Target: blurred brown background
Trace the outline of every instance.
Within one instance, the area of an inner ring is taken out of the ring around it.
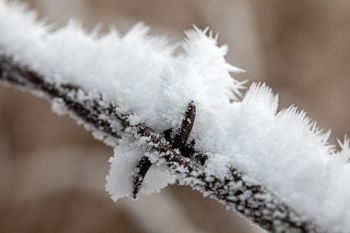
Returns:
[[[136,202],[125,199],[115,205],[104,191],[104,178],[108,169],[107,159],[112,153],[112,149],[93,139],[88,132],[67,117],[59,117],[53,114],[45,101],[10,88],[0,87],[0,232],[31,232],[35,233],[48,232],[126,232],[144,233],[201,232],[234,233],[257,232],[255,228],[230,211],[226,211],[222,206],[185,187],[175,186],[168,188],[159,194],[143,198]],[[280,95],[282,106],[294,104],[307,111],[323,128],[333,128],[333,134],[340,137],[350,131],[350,2],[345,0],[324,1],[314,0],[297,1],[293,0],[282,1],[278,0],[265,1],[251,0],[142,0],[28,0],[29,5],[39,11],[40,15],[61,26],[72,16],[80,18],[89,31],[99,22],[104,26],[114,24],[123,32],[138,21],[143,21],[152,26],[154,32],[165,32],[175,41],[183,38],[183,30],[190,29],[193,24],[202,27],[208,26],[215,32],[220,32],[219,42],[229,44],[230,50],[227,58],[231,63],[247,70],[240,78],[266,82]]]

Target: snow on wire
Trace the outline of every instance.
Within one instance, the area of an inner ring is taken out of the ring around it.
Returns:
[[[230,74],[243,71],[225,62],[224,56],[227,52],[227,46],[218,46],[216,38],[206,30],[202,31],[196,28],[187,32],[185,40],[173,46],[165,37],[148,35],[149,29],[140,23],[123,36],[114,29],[105,36],[86,33],[76,21],[71,21],[64,27],[57,29],[38,20],[35,13],[28,10],[20,4],[0,0],[0,80],[30,89],[51,99],[53,104],[53,109],[59,113],[67,112],[93,130],[95,136],[115,147],[115,154],[110,160],[111,168],[107,178],[106,188],[114,200],[132,195],[134,178],[138,162],[145,156],[152,162],[140,188],[140,193],[152,193],[177,180],[221,201],[226,205],[234,208],[268,230],[275,232],[350,232],[350,183],[350,163],[350,143],[348,138],[340,141],[341,151],[336,151],[334,146],[327,143],[330,133],[320,129],[301,111],[294,106],[278,111],[278,98],[266,84],[252,84],[242,98],[240,90],[244,88],[244,83],[232,78]],[[167,140],[164,133],[171,128],[168,138],[174,139],[182,125],[186,108],[192,100],[196,108],[196,116],[185,143],[195,142],[191,145],[194,154],[204,154],[206,158],[203,164],[182,156],[181,148],[175,148],[171,140]]]

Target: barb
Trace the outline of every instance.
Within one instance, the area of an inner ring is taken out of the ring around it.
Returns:
[[[193,101],[192,101],[188,104],[187,109],[185,115],[178,133],[175,137],[173,141],[173,146],[174,148],[178,148],[180,151],[185,147],[192,129],[194,124],[196,112],[196,106],[195,106]]]
[[[132,194],[134,199],[136,199],[140,189],[141,189],[143,181],[146,175],[152,164],[148,157],[147,156],[143,156],[136,166],[135,173],[133,180],[133,189]]]
[[[181,155],[185,157],[190,157],[194,152],[193,148],[195,143],[194,139],[188,146],[187,143],[189,137],[192,130],[195,118],[196,111],[196,107],[192,100],[188,105],[185,114],[184,118],[180,127],[177,134],[173,140],[171,137],[172,129],[169,129],[163,132],[165,138],[171,145],[173,149],[179,149]],[[136,199],[139,192],[141,188],[146,175],[152,164],[147,156],[143,156],[138,163],[136,167],[134,176],[133,177],[133,189],[132,194],[134,199]],[[204,163],[201,159],[201,164],[204,165]]]

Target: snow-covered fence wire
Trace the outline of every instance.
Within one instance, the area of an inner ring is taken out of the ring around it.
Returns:
[[[182,51],[178,52],[178,46],[170,45],[164,37],[148,36],[146,27],[138,25],[122,37],[113,28],[110,34],[100,37],[95,34],[87,35],[76,22],[70,22],[66,27],[56,30],[37,21],[35,14],[27,11],[20,5],[10,4],[0,0],[0,81],[30,91],[51,101],[53,110],[60,114],[67,113],[91,130],[94,136],[115,147],[115,155],[110,159],[111,167],[107,180],[106,188],[114,200],[122,197],[153,192],[177,180],[239,212],[270,232],[350,232],[349,193],[350,187],[347,183],[350,177],[349,159],[350,151],[348,138],[339,143],[343,150],[337,151],[327,143],[329,133],[321,130],[307,118],[305,113],[292,107],[277,112],[278,98],[265,84],[252,84],[243,98],[239,97],[244,84],[232,78],[230,74],[241,71],[225,62],[224,57],[228,49],[216,45],[216,38],[197,29],[187,32],[187,38],[181,45]]]

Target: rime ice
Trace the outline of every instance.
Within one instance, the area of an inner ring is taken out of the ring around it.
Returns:
[[[216,38],[204,31],[197,29],[186,32],[186,37],[180,45],[182,51],[178,54],[173,53],[177,46],[171,44],[163,37],[148,35],[148,28],[140,24],[132,28],[129,32],[122,36],[115,30],[104,36],[88,35],[77,22],[72,21],[62,28],[55,30],[37,21],[34,13],[26,13],[24,8],[16,4],[8,4],[0,0],[0,55],[8,55],[21,64],[37,71],[51,82],[76,84],[83,87],[92,95],[102,95],[105,99],[118,106],[118,111],[133,114],[130,120],[132,124],[145,123],[158,132],[171,128],[179,128],[185,108],[189,101],[193,100],[197,107],[196,120],[190,138],[197,140],[196,149],[211,155],[204,169],[211,174],[225,175],[229,166],[233,166],[272,192],[300,214],[313,220],[328,232],[350,233],[350,183],[350,170],[349,166],[350,150],[348,137],[341,143],[341,151],[335,151],[334,147],[328,144],[329,133],[319,129],[304,113],[293,106],[278,112],[278,97],[264,84],[253,84],[240,100],[243,83],[232,78],[230,74],[241,71],[225,62],[224,56],[227,52],[227,46],[219,47],[216,42]],[[115,155],[110,159],[111,169],[107,179],[106,188],[114,200],[131,194],[131,178],[134,166],[145,151],[131,137],[123,136],[115,150]],[[161,188],[174,181],[174,177],[160,167],[154,165],[147,176],[141,192],[148,193]],[[53,107],[56,111],[64,113],[65,109],[56,100]],[[99,133],[95,133],[96,137],[105,138]]]
[[[132,142],[132,139],[128,137],[124,137],[124,138],[120,140],[119,145],[115,148],[114,155],[109,161],[111,165],[110,169],[109,174],[106,178],[107,181],[106,186],[106,190],[110,193],[113,200],[116,201],[120,198],[124,197],[128,197],[132,192],[133,177],[137,163],[141,158],[144,154],[144,152],[136,143]],[[175,182],[175,176],[170,175],[168,171],[163,169],[158,169],[155,165],[150,168],[147,174],[141,188],[141,194],[149,194],[158,191],[162,188],[170,184]]]

